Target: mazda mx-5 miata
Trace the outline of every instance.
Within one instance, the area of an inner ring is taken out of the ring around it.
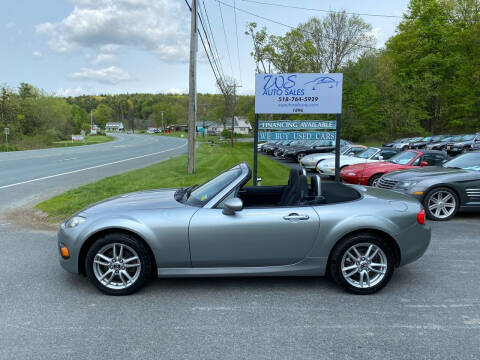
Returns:
[[[387,190],[332,182],[321,182],[317,174],[309,182],[304,174],[291,170],[288,185],[246,187],[252,172],[246,163],[241,163],[202,185],[187,188],[156,190],[126,194],[100,202],[73,215],[62,224],[58,234],[58,242],[61,265],[70,272],[85,274],[95,286],[105,293],[113,295],[125,295],[137,291],[153,276],[165,277],[220,276],[322,276],[330,273],[335,281],[353,293],[370,294],[384,287],[392,276],[395,267],[407,264],[421,257],[429,245],[431,233],[425,222],[425,213],[420,203],[412,197]]]

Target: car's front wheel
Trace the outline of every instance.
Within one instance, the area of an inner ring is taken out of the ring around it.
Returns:
[[[448,188],[441,187],[432,190],[425,196],[424,201],[424,206],[426,210],[426,214],[428,218],[433,220],[440,221],[445,221],[449,220],[454,217],[459,207],[459,198],[455,192]]]
[[[143,243],[134,237],[123,233],[109,233],[96,240],[89,250],[85,259],[85,265],[86,273],[91,282],[100,290],[105,293],[111,295],[127,295],[138,291],[149,279],[152,272],[152,260],[147,249]]]
[[[300,162],[305,155],[305,153],[299,153],[297,156],[297,161]]]
[[[383,175],[384,174],[375,174],[369,179],[367,185],[369,186],[376,187],[380,179]]]
[[[333,251],[330,261],[330,273],[335,281],[350,292],[361,295],[371,294],[376,292],[382,288],[388,283],[392,276],[394,271],[394,254],[388,243],[382,238],[376,235],[365,233],[367,234],[357,234],[349,236],[342,241]]]

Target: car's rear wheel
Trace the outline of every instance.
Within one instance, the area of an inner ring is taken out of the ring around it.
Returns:
[[[350,292],[361,295],[371,294],[376,292],[385,286],[389,281],[393,275],[395,262],[393,251],[387,242],[382,238],[373,234],[356,234],[346,238],[333,250],[330,261],[330,273],[335,281]]]
[[[454,217],[459,207],[459,199],[456,193],[450,189],[445,187],[442,187],[431,190],[425,197],[424,200],[424,205],[426,212],[427,218],[438,221],[445,221],[449,220]]]
[[[111,295],[127,295],[138,291],[149,279],[152,272],[152,266],[153,262],[147,249],[143,243],[134,237],[123,233],[111,233],[105,235],[94,242],[87,254],[85,261],[85,265],[86,273],[91,282],[100,290],[105,293]]]
[[[369,178],[367,185],[370,186],[376,187],[378,183],[378,182],[383,175],[384,174],[376,174]]]

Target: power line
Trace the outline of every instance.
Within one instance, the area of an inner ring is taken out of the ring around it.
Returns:
[[[233,77],[233,68],[230,53],[229,49],[227,36],[226,32],[225,27],[222,10],[221,7],[221,3],[220,1],[216,1],[218,2],[221,19],[222,24],[223,28],[224,36],[225,36],[225,40],[227,51],[230,67],[232,75]],[[226,4],[222,2],[222,4],[223,4],[225,5]],[[228,3],[227,5],[231,7]]]
[[[224,92],[223,88],[223,84],[219,79],[215,71],[215,69],[210,58],[208,51],[206,47],[202,36],[200,32],[198,32],[198,34],[201,40],[201,42],[206,54],[215,78],[222,92]],[[185,0],[185,2],[190,11],[192,11],[192,9],[190,5],[187,0]]]
[[[247,10],[242,9],[237,7],[236,9],[239,11],[250,15],[275,24],[283,26],[292,29],[297,29],[297,27],[283,23],[279,21],[259,15]],[[372,50],[379,50],[374,47],[355,43],[350,44],[352,45]],[[325,38],[330,40],[335,41],[346,43],[347,42],[340,39],[329,37],[325,35],[321,35]],[[233,8],[233,6],[222,1],[218,0],[213,0],[220,4],[222,4],[225,6]],[[314,35],[314,33],[304,30],[299,30],[303,32]]]
[[[207,10],[206,6],[204,1],[202,0],[204,11],[207,20],[207,24],[210,31],[210,33],[214,47],[216,53],[217,59],[220,65],[220,69],[222,70],[222,77],[224,78],[225,76],[221,59],[219,53],[213,33]]]
[[[239,72],[240,83],[243,84],[242,77],[241,69],[240,58],[239,44],[238,31],[237,19],[236,4],[236,0],[234,0],[233,5],[235,21],[235,30],[236,38],[237,52],[237,56]]]
[[[343,13],[344,11],[325,10],[323,9],[309,8],[296,6],[265,2],[261,1],[253,0],[243,0],[241,1],[247,2],[254,3],[271,6],[288,8],[295,9],[312,11],[328,13]],[[348,12],[344,12],[349,15],[367,16],[374,17],[397,18],[402,18],[404,17],[396,15],[376,14],[362,13]]]

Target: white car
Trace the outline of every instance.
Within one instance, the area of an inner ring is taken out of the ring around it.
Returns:
[[[335,152],[328,153],[315,153],[304,156],[300,161],[300,165],[308,171],[314,171],[318,162],[335,157]],[[347,156],[352,156],[367,149],[367,147],[360,145],[348,145],[340,148],[340,154]]]
[[[371,147],[353,156],[346,156],[344,155],[340,156],[340,169],[347,166],[364,163],[378,162],[379,161],[386,160],[398,153],[398,150],[390,148],[379,148]],[[328,159],[321,161],[317,164],[316,169],[320,174],[330,176],[335,176],[335,157],[333,157]]]

